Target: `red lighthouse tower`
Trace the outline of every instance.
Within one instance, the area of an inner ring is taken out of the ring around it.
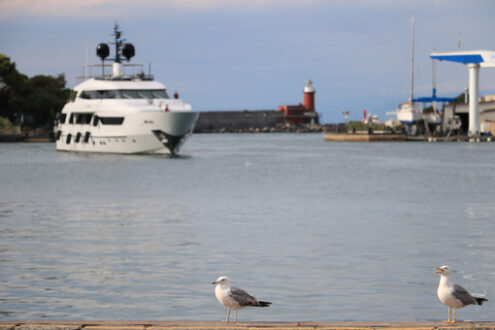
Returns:
[[[286,123],[291,125],[300,126],[309,124],[311,125],[318,124],[319,118],[318,114],[315,111],[315,103],[314,98],[315,90],[312,85],[312,81],[308,79],[305,86],[303,90],[303,100],[304,104],[300,103],[297,105],[280,105],[277,111],[283,112]]]
[[[304,98],[304,107],[306,111],[315,111],[315,104],[314,99],[315,89],[313,88],[312,81],[308,79],[305,86],[303,90]]]

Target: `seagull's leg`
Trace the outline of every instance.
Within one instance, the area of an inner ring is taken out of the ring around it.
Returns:
[[[226,319],[226,323],[230,322],[229,321],[230,309],[230,307],[228,307],[227,318]]]
[[[453,321],[451,322],[455,323],[456,321],[455,322],[456,312],[456,307],[454,307],[454,314]]]
[[[237,323],[237,316],[238,310],[236,307],[235,312],[235,323]]]
[[[447,322],[451,322],[451,308],[452,307],[448,306],[448,318]]]

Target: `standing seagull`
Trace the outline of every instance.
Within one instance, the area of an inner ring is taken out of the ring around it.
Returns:
[[[230,286],[230,282],[229,278],[225,276],[221,276],[215,281],[211,284],[216,285],[215,292],[216,297],[219,301],[219,302],[228,308],[226,322],[229,322],[230,309],[233,308],[235,309],[235,322],[237,322],[237,310],[247,306],[264,307],[268,307],[272,302],[259,301],[254,297],[250,295],[245,291],[241,289]]]
[[[478,305],[482,305],[483,302],[488,300],[484,298],[475,297],[471,296],[462,286],[453,283],[450,279],[451,269],[447,266],[435,267],[435,273],[441,275],[440,280],[439,286],[437,292],[438,297],[442,303],[448,306],[448,313],[449,313],[447,322],[451,322],[455,323],[456,311],[457,308],[461,308],[471,304]],[[451,310],[452,306],[454,309],[454,315],[452,320],[451,316]]]

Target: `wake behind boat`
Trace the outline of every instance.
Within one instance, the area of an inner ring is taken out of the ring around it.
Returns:
[[[176,92],[173,99],[170,98],[164,85],[154,80],[151,74],[145,75],[141,68],[140,73],[127,75],[123,72],[125,67],[135,68],[140,65],[121,64],[124,56],[128,62],[135,52],[132,44],[124,43],[116,23],[114,29],[115,56],[111,75],[105,75],[104,62],[109,53],[109,46],[103,42],[97,46],[97,54],[102,60],[102,75],[85,80],[74,88],[74,97],[63,107],[58,123],[55,128],[56,142],[56,149],[66,151],[115,153],[133,154],[141,153],[174,155],[179,152],[181,146],[192,132],[199,114],[193,111],[190,105],[181,101]]]

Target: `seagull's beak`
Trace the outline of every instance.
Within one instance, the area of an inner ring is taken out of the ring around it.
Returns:
[[[218,282],[214,281],[210,283],[213,285],[218,284],[216,283]]]
[[[443,272],[443,269],[439,267],[435,267],[435,274],[439,274]]]

